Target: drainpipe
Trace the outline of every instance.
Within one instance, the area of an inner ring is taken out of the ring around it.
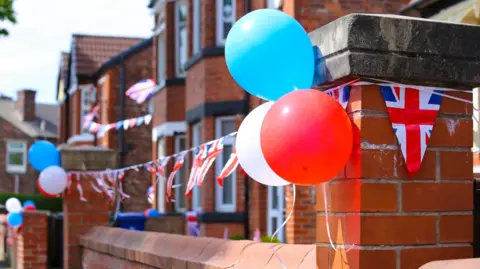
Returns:
[[[244,211],[244,230],[245,238],[248,239],[250,238],[249,211],[250,203],[250,183],[249,185],[250,180],[248,176],[245,172],[244,183],[244,196],[245,200]],[[245,90],[244,97],[244,113],[245,117],[249,113],[250,109],[250,94],[246,91]],[[249,13],[251,10],[251,4],[250,0],[245,0],[245,14]]]

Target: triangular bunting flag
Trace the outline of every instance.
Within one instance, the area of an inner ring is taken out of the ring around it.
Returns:
[[[388,86],[381,86],[381,91],[386,104],[392,126],[398,140],[409,174],[411,179],[419,170],[432,132],[440,106],[443,97],[434,93],[442,93],[442,90],[431,91],[418,86],[399,86],[392,85]]]

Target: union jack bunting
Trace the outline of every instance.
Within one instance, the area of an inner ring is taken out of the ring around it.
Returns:
[[[381,86],[381,91],[386,103],[387,108],[392,126],[398,140],[409,174],[410,178],[414,176],[419,170],[433,129],[443,96],[434,93],[442,93],[442,90],[424,90],[418,86],[400,86],[390,85],[388,86]]]
[[[99,106],[97,105],[98,106],[94,106],[90,112],[85,115],[84,116],[83,128],[85,129],[89,128],[90,123],[91,123],[96,116],[98,116]]]
[[[203,144],[201,145],[195,149],[195,152],[191,172],[188,181],[185,194],[187,196],[189,196],[191,191],[197,182],[198,174],[203,163],[207,156],[207,149],[206,145]]]
[[[141,104],[153,96],[153,93],[155,89],[156,85],[155,81],[152,79],[146,79],[138,82],[129,88],[126,92],[126,96],[127,96],[139,104]]]
[[[236,152],[236,148],[234,147],[232,152],[227,162],[222,170],[220,174],[217,178],[217,181],[221,188],[222,186],[223,188],[223,179],[229,176],[237,167],[239,163],[238,158]]]
[[[351,88],[350,86],[342,86],[344,87],[339,87],[335,88],[331,91],[327,92],[328,96],[329,95],[342,105],[343,108],[346,109],[348,102],[350,98],[350,94]]]
[[[199,171],[197,183],[198,186],[202,185],[202,184],[209,169],[210,169],[214,162],[216,158],[220,155],[223,150],[223,144],[224,138],[219,138],[221,139],[216,140],[213,144],[209,145],[207,151],[207,156],[201,167]]]
[[[160,160],[157,160],[154,162],[156,167],[156,175],[163,178],[164,180],[166,177],[165,172],[164,170],[170,159],[170,156],[168,156]]]
[[[176,159],[173,169],[168,178],[167,185],[167,196],[170,197],[172,196],[172,188],[175,175],[179,169],[183,166],[185,157],[187,153],[187,151],[182,151],[184,152],[180,152]]]

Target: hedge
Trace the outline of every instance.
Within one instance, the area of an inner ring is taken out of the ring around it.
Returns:
[[[58,197],[52,198],[46,197],[40,194],[26,194],[4,193],[0,193],[0,204],[4,206],[6,202],[10,197],[15,197],[20,200],[21,203],[26,202],[24,201],[30,200],[34,202],[36,206],[37,210],[46,210],[52,212],[63,212],[62,205],[62,198]]]

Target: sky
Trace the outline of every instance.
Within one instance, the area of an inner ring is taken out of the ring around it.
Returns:
[[[69,51],[72,33],[83,34],[133,37],[148,37],[152,35],[153,17],[147,7],[149,0],[15,0],[14,8],[17,15],[17,24],[11,25],[1,22],[2,26],[9,29],[10,35],[0,39],[0,93],[10,96],[15,98],[18,90],[26,88],[37,90],[37,102],[48,103],[56,103],[57,76],[59,71],[60,55],[62,51]]]

